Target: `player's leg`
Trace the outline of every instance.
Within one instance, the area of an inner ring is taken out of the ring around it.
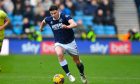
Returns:
[[[70,81],[73,82],[75,81],[75,79],[71,74],[68,67],[68,64],[65,58],[64,57],[64,53],[65,49],[62,47],[57,45],[55,48],[55,51],[58,57],[59,62],[61,66],[65,72],[67,76],[68,76]]]
[[[80,75],[84,75],[84,66],[82,62],[80,60],[78,55],[73,55],[71,54],[72,57],[74,62],[75,62],[80,73]]]
[[[74,62],[75,62],[80,73],[81,79],[84,84],[88,83],[87,82],[87,80],[84,73],[84,66],[82,62],[80,61],[79,54],[77,48],[76,42],[74,40],[73,42],[67,45],[67,51],[70,55],[71,56],[72,56]]]
[[[59,62],[62,67],[66,73],[67,74],[69,74],[69,71],[67,62],[65,58],[64,57],[64,48],[63,48],[60,46],[56,46],[55,49],[55,51],[58,57]]]
[[[73,59],[76,64],[79,71],[81,75],[84,75],[84,66],[82,62],[80,61],[79,54],[75,40],[70,43],[66,45],[67,52],[70,54],[70,57],[71,55]]]
[[[80,74],[82,82],[85,84],[87,84],[87,80],[85,75],[84,72],[84,66],[82,62],[81,63],[80,59],[78,55],[69,54],[72,56],[73,60],[76,64]]]

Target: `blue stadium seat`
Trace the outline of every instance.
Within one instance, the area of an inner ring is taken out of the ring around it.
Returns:
[[[16,15],[13,17],[13,21],[22,21],[23,20],[23,16],[21,15]]]
[[[115,35],[116,34],[115,29],[115,27],[113,26],[107,26],[109,25],[105,26],[105,34],[108,35]]]
[[[23,16],[21,15],[16,15],[12,18],[17,21],[22,21],[23,20]]]
[[[13,21],[12,25],[13,23],[13,26],[19,25],[23,25],[23,22],[21,21]]]
[[[92,26],[93,24],[92,20],[93,20],[94,17],[92,16],[83,16],[83,24],[86,26],[90,26],[88,25]]]
[[[13,18],[12,14],[8,13],[8,19],[9,17],[11,24],[13,22]]]
[[[104,26],[102,25],[97,25],[97,24],[93,26],[93,31],[94,29],[95,34],[100,35],[104,35],[105,34],[104,30]]]
[[[12,36],[13,35],[13,31],[9,29],[6,29],[4,33],[6,37],[7,36]]]
[[[16,35],[20,35],[22,32],[22,26],[15,26],[13,27],[13,31]]]
[[[83,15],[83,11],[75,11],[75,15],[78,16],[82,16]]]
[[[73,18],[77,23],[78,20],[82,20],[83,22],[83,20],[82,16],[74,16]]]

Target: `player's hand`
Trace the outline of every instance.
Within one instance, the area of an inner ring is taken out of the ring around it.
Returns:
[[[62,24],[62,28],[67,28],[67,25]]]
[[[69,27],[67,25],[63,24],[62,23],[62,28],[69,29]]]

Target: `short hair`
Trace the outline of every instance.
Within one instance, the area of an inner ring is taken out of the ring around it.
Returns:
[[[51,5],[49,9],[49,11],[58,10],[58,6],[54,5]]]

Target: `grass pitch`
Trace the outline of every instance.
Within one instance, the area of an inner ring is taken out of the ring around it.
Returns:
[[[66,58],[68,62],[71,73],[76,77],[76,81],[74,83],[70,83],[68,79],[65,75],[64,71],[62,69],[59,64],[56,56],[52,56],[48,55],[49,56],[44,55],[40,56],[41,55],[12,55],[10,56],[0,56],[0,66],[1,70],[0,75],[0,84],[53,84],[52,79],[55,74],[60,73],[64,75],[65,77],[65,83],[63,84],[82,84],[80,80],[79,74],[75,64],[73,62],[71,57],[67,56],[66,57]],[[92,55],[81,55],[81,57],[80,57],[83,62],[85,66],[85,73],[87,77],[88,81],[88,84],[140,84],[140,57],[138,56],[122,56],[124,55],[117,56],[113,56],[103,55],[105,56],[98,55],[100,56]]]

